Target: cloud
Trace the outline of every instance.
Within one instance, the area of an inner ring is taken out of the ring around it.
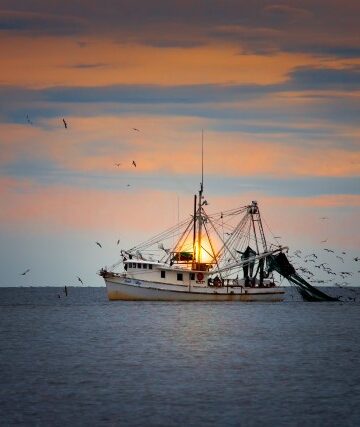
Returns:
[[[101,63],[82,63],[70,65],[68,66],[69,68],[80,69],[88,69],[99,68],[103,68],[111,66],[111,64],[103,63],[99,62]]]
[[[99,181],[116,182],[116,177],[125,185],[131,179],[138,184],[147,180],[152,175],[177,177],[181,180],[184,175],[195,176],[198,171],[200,131],[201,127],[207,124],[204,119],[189,117],[177,117],[144,115],[117,117],[72,117],[69,121],[69,128],[65,131],[59,119],[44,120],[42,127],[30,127],[26,124],[2,126],[1,132],[8,137],[1,141],[2,165],[8,173],[21,175],[25,171],[29,171],[40,180],[62,180],[67,173],[74,178],[85,179],[81,174],[93,174]],[[360,155],[358,149],[334,144],[324,138],[321,142],[295,143],[296,139],[290,145],[286,137],[281,138],[277,134],[272,138],[265,134],[215,130],[206,132],[206,161],[207,173],[226,177],[255,176],[284,178],[312,176],[325,177],[351,177],[359,175]],[[114,162],[124,162],[124,168],[115,169]],[[130,165],[135,158],[139,166],[136,170]],[[37,162],[44,162],[44,168],[36,168]],[[131,131],[134,126],[140,128],[140,132]],[[221,169],[218,159],[221,154]]]
[[[326,91],[330,90],[343,91],[352,91],[360,89],[360,68],[356,66],[339,68],[321,67],[304,67],[296,67],[287,73],[287,79],[280,83],[270,84],[207,84],[173,85],[145,84],[124,84],[101,86],[61,86],[38,89],[28,89],[23,87],[9,86],[0,86],[0,95],[12,99],[67,103],[134,103],[146,104],[171,103],[192,104],[233,102],[279,93],[299,91]],[[105,65],[101,63],[76,65],[75,68],[97,68]]]
[[[289,73],[290,83],[295,89],[312,90],[326,90],[330,89],[335,90],[340,90],[351,91],[360,89],[360,66],[352,66],[354,67],[338,68],[340,69],[332,68],[310,67],[299,67]]]
[[[26,11],[8,10],[0,10],[0,30],[31,33],[32,35],[57,34],[74,34],[80,32],[85,24],[85,20],[79,17],[69,16],[39,12]]]
[[[263,8],[263,12],[271,19],[275,19],[277,24],[282,23],[287,24],[293,24],[297,22],[301,22],[304,20],[309,21],[309,19],[313,18],[314,14],[310,10],[298,7],[295,7],[284,4],[273,4],[275,5],[270,5]]]
[[[0,213],[1,228],[8,232],[22,230],[23,236],[30,232],[53,233],[61,235],[70,231],[87,235],[91,243],[94,235],[121,236],[123,246],[127,241],[129,246],[173,225],[177,220],[178,199],[173,191],[144,189],[137,191],[118,189],[111,191],[78,188],[71,186],[44,187],[27,180],[18,180],[0,179],[0,197],[7,201]],[[262,191],[243,188],[228,195],[220,194],[209,194],[206,187],[206,197],[210,204],[207,209],[209,213],[239,206],[244,206],[252,200],[258,200],[261,209],[267,236],[271,239],[270,226],[272,232],[282,236],[282,242],[298,248],[305,244],[313,248],[320,247],[320,241],[326,237],[331,241],[332,247],[345,247],[349,249],[358,247],[357,219],[360,208],[360,195],[350,195],[342,194],[311,197],[281,196],[273,196]],[[181,195],[180,202],[181,218],[190,218],[193,200],[190,192]],[[319,219],[323,215],[329,217],[330,226],[326,229]],[[146,212],[139,222],[139,216],[133,213]]]

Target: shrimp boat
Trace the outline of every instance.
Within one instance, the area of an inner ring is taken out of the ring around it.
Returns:
[[[282,301],[285,293],[277,284],[274,278],[274,259],[288,249],[276,244],[268,245],[265,235],[258,204],[255,200],[245,206],[212,214],[206,212],[207,201],[203,196],[203,178],[199,193],[194,195],[194,208],[193,215],[169,229],[132,248],[121,251],[121,259],[109,268],[104,267],[97,273],[105,279],[108,300],[189,301],[267,301],[271,302]]]

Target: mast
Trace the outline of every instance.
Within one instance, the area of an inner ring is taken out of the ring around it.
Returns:
[[[252,201],[252,203],[249,208],[249,212],[251,216],[251,219],[253,230],[255,241],[258,254],[259,252],[258,237],[256,232],[255,221],[257,224],[260,235],[262,247],[262,250],[266,252],[267,250],[267,245],[262,223],[260,212],[258,205],[256,201]]]
[[[194,207],[193,226],[193,269],[195,269],[196,261],[197,263],[196,254],[196,235],[197,209],[197,196],[195,193],[194,198]]]
[[[202,160],[202,168],[201,183],[201,190],[203,189],[204,175],[204,169],[203,154],[203,128],[202,130],[202,158],[201,156]]]
[[[201,251],[202,229],[202,215],[203,183],[203,169],[204,171],[203,164],[203,128],[202,130],[202,139],[201,160],[201,180],[199,193],[198,208],[198,215],[197,219],[198,223],[197,238],[197,246],[198,250],[196,262],[201,264]]]

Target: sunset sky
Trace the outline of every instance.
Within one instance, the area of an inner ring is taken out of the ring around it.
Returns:
[[[315,251],[338,272],[352,271],[351,284],[359,285],[360,265],[352,260],[360,254],[360,2],[356,0],[255,0],[62,0],[0,0],[0,273],[0,286],[78,285],[77,276],[81,276],[87,285],[103,285],[95,271],[118,260],[119,249],[130,247],[176,222],[179,214],[182,219],[191,214],[193,193],[198,190],[201,171],[201,128],[204,132],[205,190],[209,212],[240,206],[257,199],[268,227],[291,250]],[[330,247],[345,258],[345,263],[323,250]],[[27,268],[32,270],[25,276],[19,275]],[[102,242],[102,250],[94,241]]]

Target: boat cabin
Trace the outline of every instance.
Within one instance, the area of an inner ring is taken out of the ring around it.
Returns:
[[[208,271],[200,270],[193,270],[175,265],[170,266],[164,263],[139,259],[131,259],[124,261],[124,268],[126,273],[126,277],[134,279],[154,282],[159,283],[188,286],[208,286],[208,277],[210,273]]]

